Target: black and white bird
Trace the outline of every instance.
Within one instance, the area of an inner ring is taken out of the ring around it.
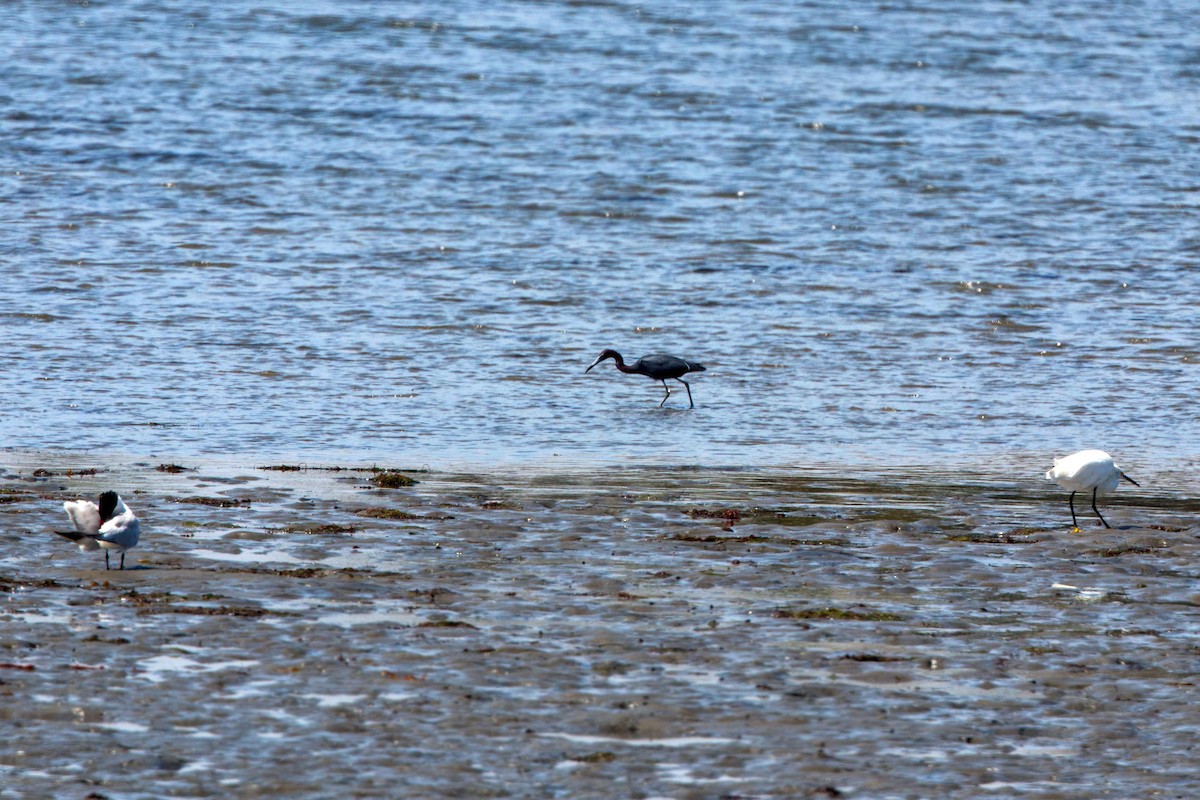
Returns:
[[[695,362],[669,355],[661,354],[646,355],[627,365],[620,353],[611,349],[604,349],[594,363],[586,369],[585,373],[605,360],[610,358],[614,360],[617,369],[625,373],[643,375],[662,382],[666,393],[659,405],[661,408],[672,392],[666,383],[666,379],[674,379],[685,386],[689,399],[689,407],[694,408],[689,384],[681,378],[689,372],[701,372],[707,370],[704,366]]]
[[[1096,506],[1097,495],[1107,495],[1116,489],[1121,478],[1137,486],[1141,486],[1119,468],[1108,453],[1100,450],[1092,449],[1077,452],[1065,457],[1055,460],[1053,468],[1046,473],[1046,478],[1071,491],[1069,502],[1074,526],[1078,528],[1073,502],[1074,494],[1079,491],[1091,491],[1092,497],[1091,507],[1107,529],[1111,527],[1100,513]]]
[[[83,552],[104,549],[106,569],[110,569],[109,554],[115,550],[121,554],[120,569],[124,570],[124,554],[138,544],[140,531],[140,523],[136,516],[124,503],[116,492],[109,490],[99,495],[98,502],[83,500],[64,502],[64,508],[76,530],[70,531],[55,531],[60,535],[75,542]]]

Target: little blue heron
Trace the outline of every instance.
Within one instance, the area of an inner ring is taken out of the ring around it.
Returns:
[[[1055,461],[1052,469],[1046,473],[1046,478],[1054,481],[1064,488],[1072,490],[1069,500],[1074,527],[1079,528],[1073,505],[1073,498],[1076,491],[1092,491],[1092,508],[1106,528],[1111,527],[1102,516],[1096,506],[1096,494],[1105,495],[1114,491],[1122,478],[1136,486],[1141,486],[1136,481],[1124,473],[1114,462],[1111,456],[1103,451],[1093,449],[1080,451]]]
[[[705,367],[697,363],[669,355],[661,354],[645,355],[628,366],[619,352],[611,349],[604,349],[594,363],[586,369],[585,373],[606,359],[613,359],[618,370],[625,373],[644,375],[662,383],[666,393],[659,405],[660,409],[672,393],[665,382],[667,378],[674,379],[683,384],[687,390],[690,408],[694,408],[689,384],[680,377],[688,373],[706,371]]]
[[[105,552],[106,570],[109,569],[109,550],[116,550],[121,554],[120,569],[124,570],[124,555],[127,550],[137,545],[140,531],[140,522],[131,510],[127,508],[116,492],[110,490],[102,493],[96,502],[85,500],[64,502],[64,508],[76,530],[70,531],[55,531],[60,535],[75,542],[82,551],[91,551],[102,548]]]

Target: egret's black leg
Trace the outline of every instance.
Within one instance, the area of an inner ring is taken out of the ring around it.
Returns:
[[[665,384],[665,379],[661,381],[666,393],[663,398],[658,407],[661,408],[670,395],[670,390],[666,383]]]
[[[689,407],[694,409],[694,405],[690,391],[690,385],[685,381],[677,377],[676,380],[684,385],[687,390],[687,392],[689,399]]]
[[[105,549],[106,569],[106,571],[110,569],[109,557],[109,553],[108,549]]]
[[[1078,527],[1076,516],[1073,506],[1073,498],[1075,493],[1073,490],[1069,498],[1069,503],[1072,515],[1073,527],[1079,528]]]
[[[125,553],[123,550],[121,554],[120,565],[120,569],[124,571],[124,561]]]
[[[1103,517],[1098,510],[1096,506],[1096,493],[1097,489],[1095,487],[1093,490],[1092,507],[1095,512],[1102,522],[1106,528],[1112,528],[1106,521]]]

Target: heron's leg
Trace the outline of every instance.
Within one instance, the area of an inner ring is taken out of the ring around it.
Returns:
[[[665,382],[665,379],[661,381],[666,393],[659,405],[660,409],[665,403],[666,399],[668,399],[671,393],[669,388]]]
[[[1097,489],[1095,486],[1093,490],[1092,507],[1093,509],[1102,522],[1106,528],[1112,528],[1106,521],[1103,517],[1098,510],[1096,506],[1096,495]]]
[[[109,552],[107,548],[106,548],[104,552],[105,552],[106,565],[106,571],[110,569],[109,556]]]
[[[690,393],[690,385],[685,381],[677,377],[676,380],[684,385],[687,390],[687,392],[689,399],[689,407],[694,409],[694,402],[692,401],[692,397]]]
[[[1073,526],[1077,528],[1078,526],[1075,512],[1073,506],[1073,498],[1075,493],[1073,490],[1069,498],[1069,504],[1072,514]]]

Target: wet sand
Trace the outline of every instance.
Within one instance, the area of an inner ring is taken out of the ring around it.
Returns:
[[[1179,493],[1120,491],[1100,507],[1115,529],[1104,530],[1087,511],[1073,534],[1064,494],[1041,482],[903,472],[848,478],[829,471],[635,468],[549,473],[460,474],[409,470],[414,486],[378,489],[369,470],[270,471],[257,464],[209,464],[169,473],[151,461],[108,464],[56,455],[8,453],[0,485],[0,695],[11,746],[0,753],[0,797],[404,797],[653,798],[1190,797],[1200,791],[1195,765],[1198,568],[1198,504]],[[143,519],[143,538],[120,573],[50,533],[67,521],[60,502],[113,486]]]

